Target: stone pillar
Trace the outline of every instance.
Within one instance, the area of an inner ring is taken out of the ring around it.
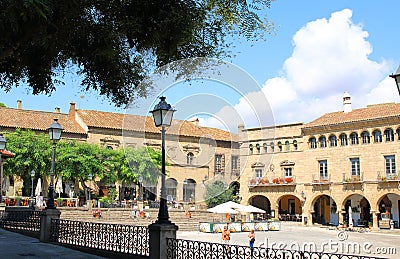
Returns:
[[[138,210],[140,211],[144,210],[144,208],[143,201],[137,201]]]
[[[45,209],[41,212],[40,217],[41,226],[40,229],[40,239],[38,239],[42,242],[50,242],[51,222],[52,219],[60,219],[60,215],[61,213],[59,210],[55,209]]]
[[[337,212],[338,214],[338,218],[339,224],[343,223],[344,221],[344,216],[345,212],[343,211],[339,211]]]
[[[274,207],[275,207],[275,217],[273,218],[278,219],[279,219],[279,205],[277,202]]]
[[[379,229],[378,222],[378,216],[380,212],[378,211],[379,212],[375,211],[371,211],[371,212],[373,219],[372,224],[373,222],[373,224],[371,229],[373,230],[377,230]]]
[[[172,223],[168,224],[163,224],[156,223],[149,225],[149,248],[150,252],[149,257],[151,259],[163,259],[168,258],[167,253],[167,238],[171,238],[176,239],[176,233],[178,229],[178,226]]]
[[[87,205],[88,211],[92,211],[92,201],[91,200],[87,200]]]

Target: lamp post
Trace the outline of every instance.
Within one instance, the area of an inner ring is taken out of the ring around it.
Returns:
[[[32,182],[30,183],[32,183],[31,186],[32,187],[31,194],[31,198],[33,198],[34,189],[33,186],[34,188],[34,183],[35,171],[33,170],[32,169],[31,174],[30,172]]]
[[[2,190],[3,172],[2,154],[1,150],[2,152],[5,149],[6,145],[6,138],[2,135],[4,134],[0,134],[0,202],[1,204],[3,200],[2,195],[3,190]]]
[[[90,202],[91,200],[91,195],[90,186],[88,189],[88,196]],[[88,178],[89,181],[91,182],[93,178],[93,177],[92,173],[89,173]]]
[[[139,192],[138,196],[139,194],[139,199],[137,200],[141,201],[143,200],[142,185],[143,177],[140,176],[138,180],[139,182]]]
[[[188,180],[185,178],[183,182],[184,192],[184,196],[183,194],[184,198],[185,199],[183,199],[185,203],[187,200],[187,188]]]
[[[165,163],[165,133],[166,129],[165,128],[171,125],[173,114],[175,111],[172,106],[165,101],[166,97],[160,97],[160,102],[155,106],[153,111],[151,111],[154,121],[156,127],[161,127],[162,153],[162,166],[161,185],[160,206],[156,223],[162,224],[163,223],[170,224],[167,205],[167,201],[166,197],[167,195],[165,183],[166,178]]]
[[[55,209],[54,202],[54,183],[55,167],[55,163],[56,145],[58,140],[60,140],[62,130],[63,130],[62,126],[58,123],[58,119],[54,119],[54,121],[50,126],[48,129],[50,139],[53,143],[52,160],[50,183],[48,191],[49,191],[47,204],[46,205],[46,209]]]
[[[392,78],[394,78],[396,83],[399,94],[400,96],[400,66],[399,66],[396,72],[394,72],[396,73],[389,76]]]

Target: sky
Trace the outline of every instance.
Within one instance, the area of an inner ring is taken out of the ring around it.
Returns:
[[[267,36],[267,41],[256,42],[235,41],[235,57],[225,61],[228,73],[222,72],[222,78],[213,75],[211,79],[199,78],[190,83],[186,82],[169,82],[168,86],[163,85],[160,92],[156,92],[146,100],[139,100],[127,110],[115,107],[102,97],[94,93],[82,93],[79,87],[80,79],[70,75],[64,79],[66,85],[58,88],[50,97],[42,95],[32,96],[27,89],[22,86],[7,93],[0,89],[0,101],[9,107],[16,107],[17,100],[22,100],[23,109],[53,111],[55,107],[60,107],[62,112],[68,113],[70,101],[76,102],[78,109],[96,110],[147,115],[160,95],[165,95],[169,103],[173,104],[177,111],[174,118],[183,119],[199,118],[202,125],[216,127],[235,132],[239,124],[244,124],[246,128],[301,122],[307,123],[326,113],[343,110],[342,97],[345,91],[351,95],[353,109],[366,107],[366,105],[387,102],[399,102],[399,95],[394,80],[388,76],[395,72],[400,62],[399,48],[400,34],[396,31],[400,6],[400,0],[379,1],[365,0],[306,0],[301,1],[275,0],[268,11],[268,17],[276,26],[275,34]]]

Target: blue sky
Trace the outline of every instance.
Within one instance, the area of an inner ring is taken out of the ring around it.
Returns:
[[[219,127],[234,131],[238,123],[244,123],[246,127],[266,126],[274,122],[267,120],[254,121],[252,116],[247,114],[248,106],[245,100],[250,96],[257,102],[253,102],[253,106],[266,102],[272,111],[267,110],[266,114],[258,113],[260,119],[272,115],[277,124],[296,122],[308,122],[327,112],[342,111],[341,97],[346,90],[352,97],[352,109],[364,107],[368,104],[400,101],[394,81],[387,76],[394,72],[400,63],[400,49],[397,45],[400,41],[400,33],[396,31],[398,22],[398,14],[400,10],[400,1],[394,0],[387,1],[357,0],[306,0],[300,1],[278,0],[273,2],[267,16],[276,24],[276,33],[267,37],[267,41],[254,43],[238,42],[236,47],[237,55],[230,60],[226,60],[246,72],[258,85],[258,90],[255,86],[240,85],[238,91],[232,91],[232,86],[223,82],[198,81],[189,86],[185,83],[178,83],[166,91],[167,100],[175,105],[177,110],[176,118],[187,119],[195,116],[200,117],[203,125]],[[122,109],[113,107],[108,101],[94,93],[81,93],[79,86],[79,78],[71,77],[65,79],[66,86],[60,87],[50,96],[31,96],[24,87],[13,89],[9,94],[0,89],[0,101],[11,107],[15,107],[18,99],[22,100],[24,109],[51,111],[60,106],[62,112],[68,112],[69,102],[73,101],[77,103],[78,108],[120,112],[126,112]],[[143,110],[138,109],[137,113],[143,113],[150,108],[146,106]],[[259,94],[264,96],[259,100]]]

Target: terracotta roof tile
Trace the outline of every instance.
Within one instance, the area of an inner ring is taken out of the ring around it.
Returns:
[[[305,125],[304,128],[308,128],[321,126],[343,124],[348,123],[368,120],[372,120],[387,117],[400,117],[400,103],[385,103],[383,104],[369,105],[365,108],[356,109],[350,112],[346,113],[342,111],[338,112],[328,113]]]
[[[122,130],[143,131],[151,133],[159,133],[159,129],[154,124],[152,116],[128,115],[123,114],[90,110],[77,110],[78,114],[88,127],[92,127]],[[181,135],[181,136],[208,137],[218,140],[229,141],[237,141],[237,135],[229,132],[218,129],[198,126],[191,122],[179,120],[174,120],[171,126],[168,130],[168,134]]]
[[[35,130],[46,131],[55,118],[58,118],[60,123],[64,129],[64,132],[71,133],[86,134],[83,128],[77,123],[73,120],[69,119],[68,114],[50,112],[38,111],[19,109],[12,108],[0,107],[0,127],[19,128],[30,129]]]

